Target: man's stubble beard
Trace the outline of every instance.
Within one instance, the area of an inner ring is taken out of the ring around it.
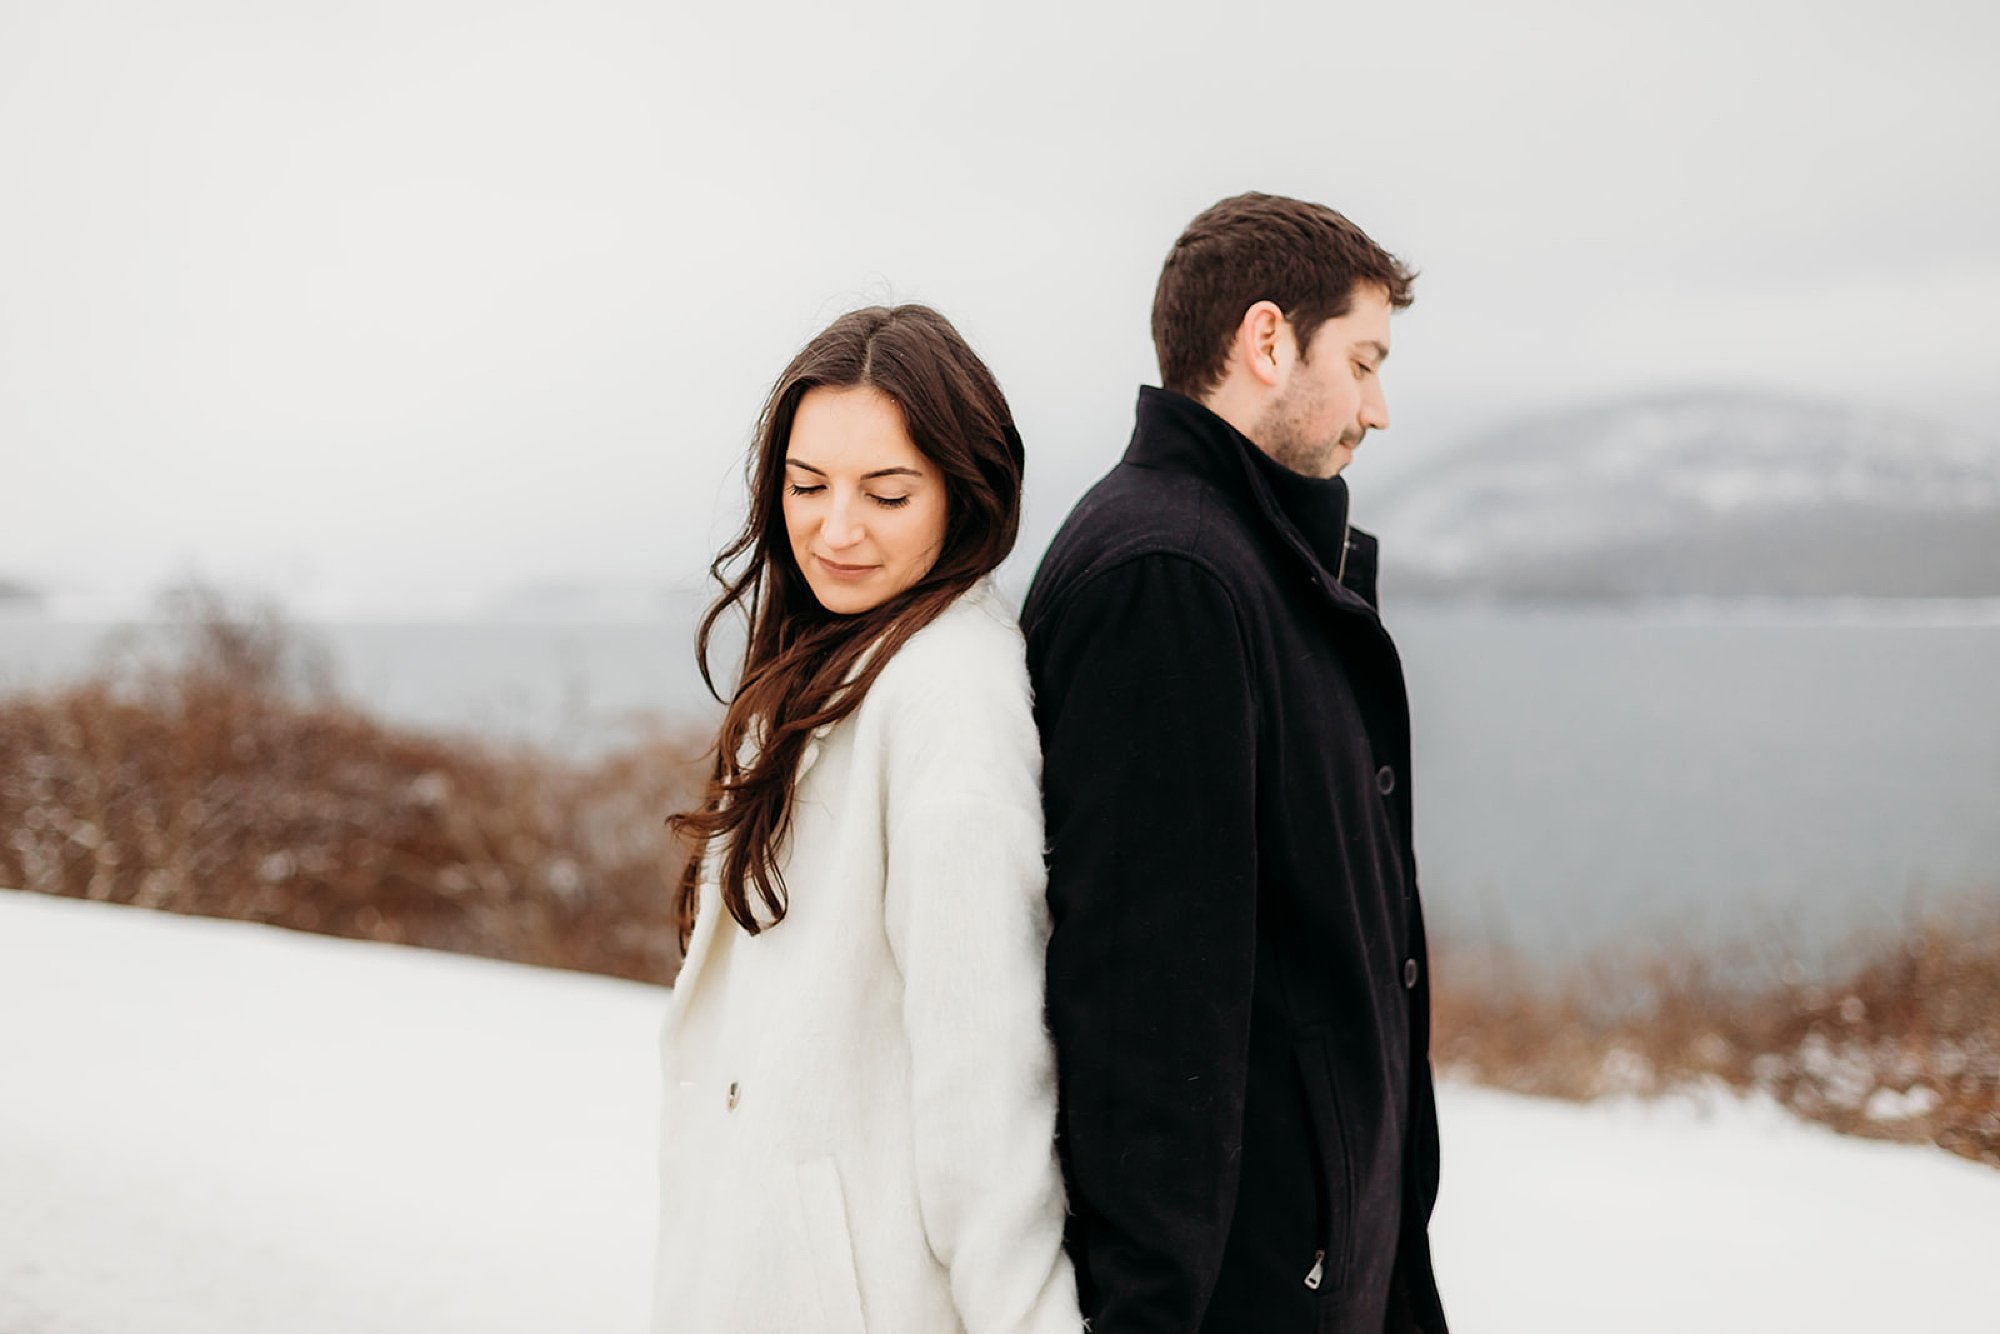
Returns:
[[[1300,382],[1295,380],[1272,402],[1257,425],[1252,441],[1277,463],[1296,473],[1323,479],[1335,476],[1334,457],[1341,446],[1353,447],[1359,444],[1361,432],[1351,438],[1344,433],[1329,440],[1316,440],[1309,433],[1308,422],[1316,415],[1319,404],[1316,399],[1309,399]]]

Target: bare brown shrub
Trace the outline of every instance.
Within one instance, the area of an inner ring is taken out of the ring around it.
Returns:
[[[308,643],[267,611],[237,612],[209,593],[181,594],[174,610],[178,651],[170,665],[98,677],[72,688],[0,699],[0,885],[665,982],[679,966],[668,896],[671,843],[662,820],[698,790],[697,742],[666,734],[592,765],[385,726],[335,697]]]
[[[1467,1079],[1528,1093],[1583,1100],[1620,1093],[1646,1095],[1717,1082],[1739,1091],[1766,1093],[1797,1113],[1846,1133],[1937,1146],[2000,1167],[2000,902],[1987,895],[1924,915],[1898,936],[1857,938],[1842,954],[1848,962],[1814,974],[1795,962],[1679,946],[1601,956],[1553,978],[1504,952],[1441,948],[1434,974],[1434,1050],[1440,1067]]]
[[[388,727],[337,698],[310,643],[266,611],[243,612],[199,591],[176,596],[169,666],[101,677],[69,689],[0,699],[0,885],[665,982],[679,966],[668,891],[675,856],[662,820],[699,793],[705,737],[663,735],[592,765]],[[1494,1086],[1575,1100],[1717,1083],[1771,1095],[1800,1114],[1852,1134],[1931,1143],[2000,1167],[2000,905],[1991,894],[1919,919],[1899,937],[1856,941],[1844,967],[1812,976],[1788,959],[1678,947],[1603,955],[1557,976],[1506,951],[1438,946],[1433,991],[1436,1060],[1446,1072]]]

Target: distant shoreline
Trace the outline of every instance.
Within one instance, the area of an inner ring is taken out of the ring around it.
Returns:
[[[1632,619],[1709,624],[1738,624],[1977,627],[2000,625],[2000,595],[1975,597],[1775,596],[1684,595],[1635,597],[1508,597],[1406,593],[1398,596],[1392,588],[1385,596],[1384,616],[1392,621],[1397,612],[1459,612],[1525,619],[1578,618]]]
[[[1444,611],[1524,617],[1599,616],[1723,622],[1980,625],[2000,624],[2000,594],[1975,596],[1945,595],[1882,596],[1872,595],[1506,595],[1399,590],[1392,582],[1384,591],[1385,616],[1412,609],[1424,614]],[[288,621],[302,628],[449,627],[677,627],[685,621],[690,632],[700,606],[691,603],[681,611],[564,614],[493,611],[377,611],[323,615],[284,609]],[[158,627],[173,621],[151,609],[148,599],[104,596],[49,597],[35,592],[15,599],[0,590],[0,623],[40,622],[70,627]]]

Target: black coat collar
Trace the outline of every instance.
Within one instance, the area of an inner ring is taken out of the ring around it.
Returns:
[[[1374,610],[1376,597],[1377,539],[1346,523],[1348,496],[1345,479],[1336,477],[1326,484],[1325,503],[1338,507],[1339,526],[1346,529],[1345,551],[1323,552],[1313,544],[1287,514],[1253,455],[1258,446],[1207,407],[1177,392],[1151,386],[1140,387],[1135,430],[1123,459],[1127,465],[1193,475],[1223,494],[1249,516],[1260,521],[1279,546],[1331,578],[1330,582]]]

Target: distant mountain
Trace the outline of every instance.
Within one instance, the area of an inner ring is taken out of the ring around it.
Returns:
[[[712,594],[706,589],[695,590],[651,584],[602,584],[576,581],[517,585],[505,588],[486,598],[479,606],[480,614],[494,619],[578,623],[646,623],[664,620],[677,624],[690,619]]]
[[[32,612],[41,610],[44,604],[43,594],[26,583],[0,576],[0,611],[23,611]]]
[[[1636,399],[1513,423],[1475,439],[1374,502],[1360,518],[1384,539],[1383,584],[1392,592],[1490,597],[1845,596],[1897,597],[2000,596],[2000,443],[1900,415],[1753,392],[1693,392]]]

